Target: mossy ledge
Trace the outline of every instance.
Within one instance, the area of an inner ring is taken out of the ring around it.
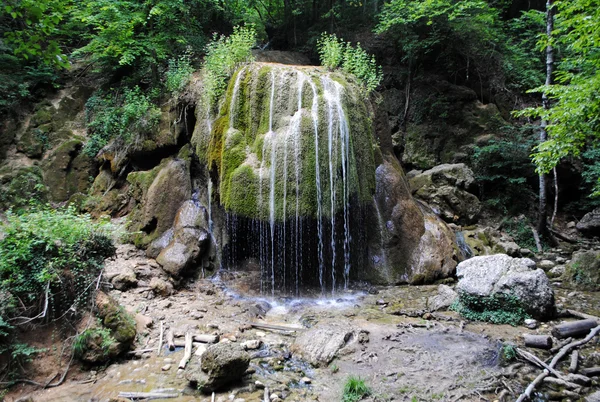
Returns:
[[[264,63],[254,63],[240,68],[231,79],[218,114],[211,124],[208,144],[193,143],[195,150],[206,150],[198,155],[201,160],[218,171],[220,201],[227,212],[245,217],[281,221],[294,215],[316,218],[329,216],[342,210],[350,198],[364,204],[371,202],[375,187],[375,163],[374,152],[378,149],[372,131],[372,113],[358,86],[338,72],[330,72],[318,67],[303,67]],[[196,141],[207,137],[195,136]]]

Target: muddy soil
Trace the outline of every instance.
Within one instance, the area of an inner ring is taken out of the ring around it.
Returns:
[[[139,352],[129,354],[120,362],[104,367],[72,367],[65,385],[39,392],[29,385],[16,385],[6,397],[7,402],[30,394],[33,401],[116,401],[120,392],[168,392],[180,395],[172,401],[211,401],[211,395],[204,395],[189,387],[184,371],[177,367],[183,355],[183,346],[172,352],[164,346],[158,351],[160,325],[180,335],[188,331],[195,333],[218,334],[225,342],[262,341],[261,348],[252,352],[251,368],[241,382],[214,396],[216,401],[263,401],[263,385],[287,401],[341,401],[345,381],[351,375],[360,376],[371,389],[370,401],[494,401],[503,392],[506,400],[513,400],[540,371],[522,363],[505,363],[502,358],[502,344],[506,342],[522,345],[521,335],[525,333],[549,333],[552,323],[542,323],[538,329],[467,322],[451,311],[427,313],[428,299],[437,293],[437,286],[403,286],[344,292],[328,298],[295,299],[267,298],[244,296],[234,285],[251,281],[246,273],[229,273],[218,279],[199,279],[188,283],[185,288],[168,297],[155,297],[149,288],[139,287],[124,292],[113,290],[109,293],[129,310],[152,320],[150,328],[140,328],[134,348]],[[295,338],[303,331],[340,322],[353,329],[355,336],[349,340],[329,365],[315,368],[291,351]],[[600,313],[600,294],[577,292],[556,288],[557,302],[564,306],[596,314]],[[600,347],[595,343],[582,352],[582,360],[591,363],[600,358]],[[297,330],[293,332],[251,327],[252,323],[276,325]],[[548,352],[535,351],[541,358],[551,356]],[[148,263],[138,256],[139,264]],[[541,401],[549,396],[540,394]]]

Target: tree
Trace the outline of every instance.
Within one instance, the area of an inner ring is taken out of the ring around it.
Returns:
[[[546,121],[548,138],[537,146],[533,158],[539,173],[548,173],[564,158],[568,156],[579,157],[584,149],[591,145],[600,138],[600,0],[555,0],[554,5],[556,12],[556,24],[550,44],[560,48],[564,56],[556,68],[555,83],[536,88],[532,91],[545,93],[553,107],[547,108],[541,106],[524,110],[519,114],[539,118]],[[600,178],[596,178],[597,182],[594,193],[600,196]],[[543,38],[540,43],[544,49],[547,45],[547,39]]]

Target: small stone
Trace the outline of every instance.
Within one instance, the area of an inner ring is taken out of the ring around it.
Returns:
[[[173,359],[169,358],[164,358],[163,361],[165,363],[169,363],[167,364],[173,363]]]
[[[247,340],[249,341],[242,342],[241,345],[245,350],[254,350],[259,349],[262,343],[262,341],[258,340]]]
[[[161,309],[166,309],[172,306],[172,302],[171,301],[167,299],[168,300],[164,300],[158,303],[158,308]]]
[[[196,319],[201,319],[205,316],[199,312],[195,311],[197,312],[193,312],[190,314],[191,318]]]
[[[245,402],[245,399],[241,398],[237,398],[232,402]]]
[[[169,371],[171,369],[172,365],[171,364],[167,364],[161,367],[162,372],[163,371]]]
[[[524,256],[530,256],[532,253],[532,251],[526,248],[522,248],[519,250],[521,255]]]
[[[208,325],[207,323],[207,328],[212,329],[214,329],[218,330],[219,328],[219,326],[218,325],[213,323],[209,323]]]
[[[266,335],[266,333],[261,331],[257,331],[256,334],[256,336],[261,337],[265,337]]]
[[[300,383],[307,384],[311,384],[311,379],[307,377],[303,377],[302,379],[301,377]]]
[[[380,299],[376,301],[376,305],[378,305],[383,306],[388,304],[384,301],[386,300]]]
[[[567,223],[567,228],[572,229],[576,227],[576,223],[573,221],[571,221]]]
[[[260,381],[256,380],[255,383],[256,388],[259,389],[264,389],[265,387],[265,385]]]
[[[280,399],[279,395],[275,393],[274,393],[270,395],[270,400],[272,401],[276,401]]]
[[[538,321],[534,319],[525,319],[524,324],[527,328],[532,329],[534,329],[538,327]]]
[[[555,265],[556,264],[552,261],[548,260],[542,260],[537,264],[539,268],[541,268],[545,271],[546,271],[553,268]]]
[[[207,345],[205,344],[199,344],[195,352],[195,356],[200,357],[205,353],[207,349]]]

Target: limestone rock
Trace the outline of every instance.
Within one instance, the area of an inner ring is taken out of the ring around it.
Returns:
[[[147,257],[152,258],[156,258],[161,252],[164,249],[171,243],[174,237],[174,231],[172,227],[163,233],[163,234],[153,241],[150,244],[146,250]]]
[[[173,285],[169,282],[159,278],[152,278],[150,282],[150,286],[155,293],[161,296],[166,297],[171,295],[174,291]]]
[[[186,378],[199,389],[204,393],[208,393],[220,390],[232,383],[239,381],[245,373],[249,365],[250,359],[250,355],[242,349],[239,345],[230,343],[220,343],[209,346],[202,356],[200,364],[198,360],[192,359],[186,371]]]
[[[292,352],[306,360],[316,367],[320,367],[327,366],[336,356],[339,350],[354,338],[355,334],[355,330],[347,326],[334,324],[322,324],[305,331],[297,337],[291,348]]]
[[[473,229],[462,231],[466,243],[470,248],[474,256],[501,254],[506,254],[515,257],[522,255],[526,251],[518,246],[511,237],[490,227],[477,227]]]
[[[587,396],[586,395],[585,402],[600,402],[600,391],[597,391]]]
[[[566,266],[565,273],[565,278],[568,279],[571,284],[580,289],[595,290],[600,290],[600,251],[596,250],[589,250],[587,251],[580,251],[573,254],[572,259]]]
[[[137,280],[135,272],[131,268],[126,268],[120,273],[114,276],[111,280],[111,282],[116,289],[122,291],[137,286]]]
[[[453,289],[446,285],[439,285],[438,290],[438,294],[431,298],[428,303],[428,307],[430,311],[435,311],[445,309],[451,306],[455,301],[458,297],[458,295]]]
[[[429,204],[434,211],[446,221],[467,224],[475,222],[481,209],[480,203],[477,197],[469,192],[474,182],[473,172],[466,165],[462,164],[448,164],[440,165],[414,176],[409,181],[413,195]]]
[[[186,269],[191,267],[205,249],[208,241],[208,234],[205,230],[186,227],[178,231],[169,245],[161,251],[156,260],[166,272],[178,278]]]
[[[460,263],[457,267],[457,276],[459,280],[456,290],[460,294],[464,293],[476,297],[488,297],[496,294],[511,295],[520,300],[525,310],[534,317],[542,319],[551,317],[554,313],[554,295],[548,279],[543,270],[535,268],[535,262],[527,258],[513,258],[504,254],[474,257]]]
[[[600,235],[600,208],[596,208],[595,210],[584,215],[582,219],[577,223],[576,228],[583,234],[591,237]]]

